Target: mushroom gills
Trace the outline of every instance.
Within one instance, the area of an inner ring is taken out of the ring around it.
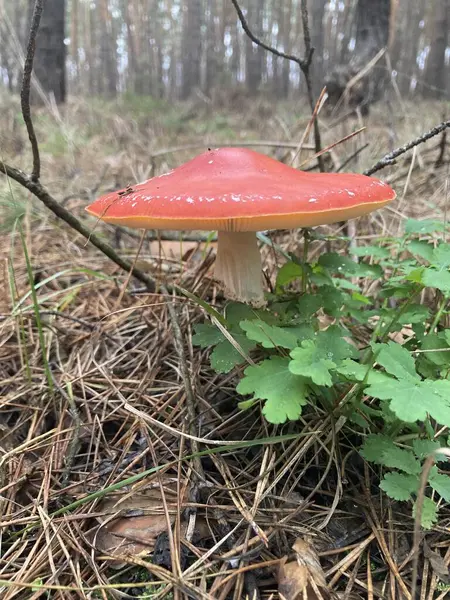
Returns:
[[[261,258],[255,232],[231,232],[219,231],[215,269],[215,277],[223,283],[229,295],[235,300],[250,303],[254,306],[261,306],[265,304],[262,275]]]

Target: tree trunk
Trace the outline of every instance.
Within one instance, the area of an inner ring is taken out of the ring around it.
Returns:
[[[446,92],[446,69],[445,58],[447,43],[450,38],[448,31],[450,27],[450,0],[436,0],[432,3],[431,28],[432,33],[430,47],[425,69],[423,93],[425,97],[438,98],[443,97]]]
[[[355,45],[352,57],[349,63],[338,65],[327,79],[327,87],[330,105],[334,105],[339,102],[349,81],[366,66],[369,61],[383,48],[387,46],[389,39],[389,33],[391,6],[391,0],[358,0],[356,7],[355,24]],[[361,106],[364,113],[368,110],[368,106],[379,98],[383,92],[386,73],[385,69],[375,65],[367,75],[358,80],[356,84],[352,86],[345,99],[350,107]]]
[[[401,53],[401,58],[398,77],[400,90],[403,95],[408,95],[411,90],[411,80],[417,76],[417,60],[421,35],[420,27],[420,23],[424,16],[424,0],[409,0],[407,4],[407,9],[405,21],[405,27]]]
[[[182,43],[182,74],[181,99],[187,99],[190,95],[193,89],[200,86],[201,80],[201,69],[202,15],[203,4],[202,0],[191,0],[183,6],[183,20]]]
[[[65,65],[66,51],[64,43],[65,31],[65,0],[45,0],[40,26],[36,40],[36,49],[34,59],[34,74],[45,92],[54,95],[56,103],[63,103],[66,98],[66,80]],[[33,94],[33,102],[39,102],[38,94]]]
[[[231,75],[235,83],[241,80],[241,76],[242,72],[241,67],[242,50],[241,45],[241,26],[236,15],[234,8],[231,3],[225,5],[227,10],[226,14],[229,25],[230,40],[231,52],[232,50],[231,58],[229,62],[230,66]]]
[[[216,87],[218,83],[222,83],[223,79],[224,63],[225,58],[224,31],[225,25],[224,21],[225,17],[224,8],[222,4],[219,0],[210,0],[207,4],[207,18],[206,41],[205,55],[206,61],[206,67],[205,84],[204,89],[207,94]]]
[[[79,48],[79,0],[72,0],[70,11],[70,52],[73,65],[73,88],[71,88],[71,92],[79,93],[80,84],[80,71]]]
[[[265,53],[263,49],[255,44],[247,37],[246,40],[246,81],[249,92],[253,94],[257,92],[262,80],[263,61]],[[247,21],[252,32],[259,38],[263,37],[263,26],[264,0],[248,0]]]
[[[311,43],[314,50],[312,68],[312,79],[315,95],[318,96],[324,84],[324,17],[327,0],[310,0],[310,6],[309,11],[310,21]]]
[[[356,15],[356,37],[353,62],[362,67],[373,58],[380,49],[388,46],[389,37],[389,33],[391,0],[358,0]]]
[[[215,84],[218,68],[218,53],[216,33],[216,14],[217,8],[215,0],[210,0],[206,8],[206,53],[206,68],[204,90],[209,95]]]
[[[96,31],[96,17],[95,6],[88,3],[85,4],[86,18],[85,20],[86,24],[86,30],[85,34],[86,42],[86,60],[89,72],[88,82],[89,92],[91,96],[98,92],[97,85],[97,53],[96,38],[97,40]]]
[[[99,75],[100,93],[109,97],[115,97],[117,89],[117,69],[116,42],[114,29],[112,19],[107,0],[101,0],[98,6],[99,10],[100,36],[99,53],[99,64],[100,70]]]
[[[292,0],[285,0],[283,7],[283,12],[282,16],[283,22],[282,34],[281,38],[283,46],[283,51],[288,54],[291,53],[291,31],[292,9]],[[282,64],[281,79],[281,96],[286,99],[289,93],[290,81],[290,73],[291,61],[283,60]]]

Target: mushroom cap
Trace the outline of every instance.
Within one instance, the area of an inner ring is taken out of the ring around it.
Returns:
[[[355,218],[371,212],[383,206],[395,198],[395,192],[386,184],[377,179],[358,174],[338,174],[308,173],[297,170],[263,154],[240,148],[222,148],[208,151],[169,172],[123,190],[106,194],[86,208],[89,213],[109,223],[135,228],[185,230],[254,231],[315,226]]]

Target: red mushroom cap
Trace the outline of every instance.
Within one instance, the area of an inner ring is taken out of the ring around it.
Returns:
[[[170,172],[123,190],[102,196],[85,209],[91,214],[109,223],[131,227],[150,229],[243,231],[256,231],[270,229],[308,227],[359,217],[383,206],[395,198],[395,192],[386,184],[374,178],[358,174],[329,174],[301,172],[269,157],[247,149],[235,148],[222,148],[205,152]]]

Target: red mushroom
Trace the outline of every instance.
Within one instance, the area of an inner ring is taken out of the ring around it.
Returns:
[[[301,172],[262,154],[247,149],[223,148],[205,152],[174,170],[123,190],[102,196],[85,209],[91,214],[109,223],[136,228],[184,230],[218,230],[218,246],[215,270],[215,277],[223,282],[230,295],[237,300],[259,304],[264,302],[261,271],[261,261],[255,232],[269,229],[309,227],[355,218],[380,208],[395,198],[395,192],[386,184],[374,178],[356,174],[326,174]]]

